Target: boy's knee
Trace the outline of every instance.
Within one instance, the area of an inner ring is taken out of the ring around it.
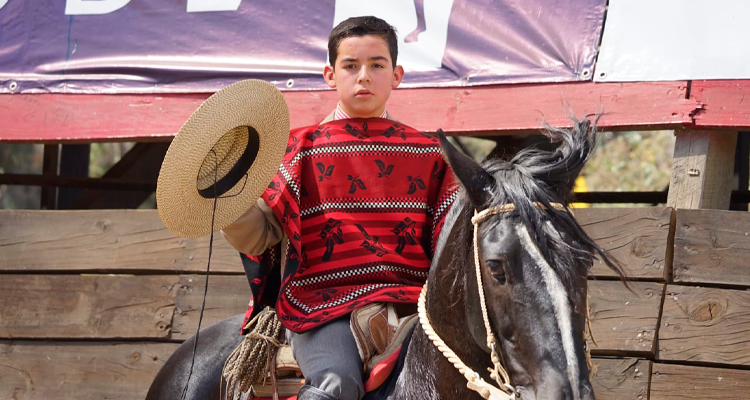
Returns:
[[[297,400],[338,400],[338,398],[316,387],[309,385],[304,385],[300,390],[297,396]]]
[[[364,395],[364,388],[360,371],[344,370],[346,369],[336,370],[331,369],[313,377],[308,377],[309,381],[312,386],[316,387],[337,399],[344,400],[360,400]]]

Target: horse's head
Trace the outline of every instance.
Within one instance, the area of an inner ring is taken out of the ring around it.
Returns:
[[[474,255],[477,251],[482,291],[486,299],[487,320],[498,343],[497,349],[503,364],[522,399],[593,399],[584,339],[587,314],[587,276],[596,254],[617,271],[618,267],[608,256],[581,228],[567,208],[567,202],[575,180],[594,147],[596,125],[585,119],[581,121],[574,120],[573,129],[549,129],[548,135],[553,142],[560,142],[555,150],[526,149],[509,161],[488,161],[480,165],[453,147],[440,131],[442,150],[464,188],[463,196],[454,207],[456,222],[452,230],[454,237],[452,264],[464,272],[465,279],[456,279],[465,294],[466,323],[475,343],[489,352],[475,269]],[[490,210],[469,223],[475,211],[480,213]],[[479,362],[483,371],[489,356]]]

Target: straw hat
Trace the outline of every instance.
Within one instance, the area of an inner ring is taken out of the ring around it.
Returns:
[[[260,80],[244,80],[230,85],[210,96],[187,120],[174,138],[163,161],[158,178],[156,194],[158,212],[165,226],[176,235],[187,238],[201,237],[211,233],[214,198],[218,197],[215,214],[214,231],[220,230],[238,219],[257,201],[272,180],[280,165],[288,141],[290,124],[288,109],[281,92],[271,84]]]

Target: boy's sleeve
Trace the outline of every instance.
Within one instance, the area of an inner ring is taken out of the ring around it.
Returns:
[[[242,326],[242,335],[249,333],[244,328],[246,325],[255,315],[266,307],[275,307],[276,300],[280,289],[281,275],[278,270],[280,259],[280,244],[272,247],[259,256],[255,256],[244,254],[240,254],[242,264],[248,280],[252,295],[247,307],[245,317]]]
[[[280,242],[283,236],[283,230],[278,220],[271,209],[261,197],[251,208],[236,221],[226,227],[221,231],[224,238],[230,245],[241,253],[252,255],[261,255],[270,247]]]

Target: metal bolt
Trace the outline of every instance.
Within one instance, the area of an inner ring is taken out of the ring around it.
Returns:
[[[698,169],[692,168],[688,170],[688,175],[691,176],[698,176],[700,175],[700,171]]]
[[[9,89],[12,91],[15,91],[18,87],[18,86],[17,82],[13,81],[11,81],[9,85]]]
[[[294,80],[292,79],[288,79],[286,83],[286,87],[288,88],[292,88],[294,85]]]

